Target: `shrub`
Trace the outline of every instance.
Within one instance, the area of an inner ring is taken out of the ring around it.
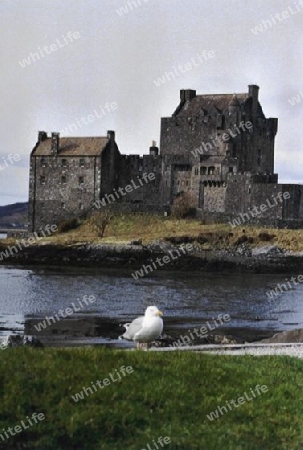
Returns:
[[[260,232],[258,236],[261,241],[270,241],[275,238],[275,235],[267,233],[268,232]]]
[[[77,218],[74,218],[66,220],[60,222],[58,225],[58,232],[60,233],[64,233],[77,228],[80,224]]]
[[[171,210],[171,215],[176,218],[179,219],[189,217],[195,217],[195,203],[193,194],[189,193],[181,193],[174,201]]]
[[[241,236],[236,240],[235,245],[240,245],[248,241],[248,237],[246,235],[242,235],[244,236]]]

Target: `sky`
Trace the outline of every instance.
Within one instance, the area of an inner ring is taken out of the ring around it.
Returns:
[[[0,0],[0,39],[1,95],[2,102],[0,128],[0,206],[28,199],[29,154],[36,143],[39,130],[74,136],[105,136],[108,130],[114,130],[120,151],[124,154],[146,154],[153,140],[159,143],[161,117],[170,117],[178,105],[180,89],[195,89],[198,94],[232,93],[247,92],[249,83],[260,85],[260,100],[266,117],[278,117],[279,123],[276,141],[275,170],[281,182],[303,182],[303,80],[301,76],[303,55],[303,0],[170,0]],[[175,72],[175,79],[164,74],[171,71]]]

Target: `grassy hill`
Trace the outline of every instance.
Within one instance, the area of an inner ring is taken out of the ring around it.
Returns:
[[[0,228],[26,228],[28,220],[28,203],[27,202],[23,203],[17,203],[4,206],[0,206]]]

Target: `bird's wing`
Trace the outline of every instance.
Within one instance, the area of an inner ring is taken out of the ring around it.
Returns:
[[[133,340],[134,337],[137,332],[141,330],[144,318],[144,316],[140,316],[132,321],[127,328],[125,333],[122,336],[122,338],[129,340]]]

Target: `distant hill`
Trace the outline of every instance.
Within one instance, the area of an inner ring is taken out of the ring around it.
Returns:
[[[23,203],[17,203],[4,206],[0,206],[0,228],[11,229],[16,228],[20,229],[27,228],[28,218],[28,201]]]

